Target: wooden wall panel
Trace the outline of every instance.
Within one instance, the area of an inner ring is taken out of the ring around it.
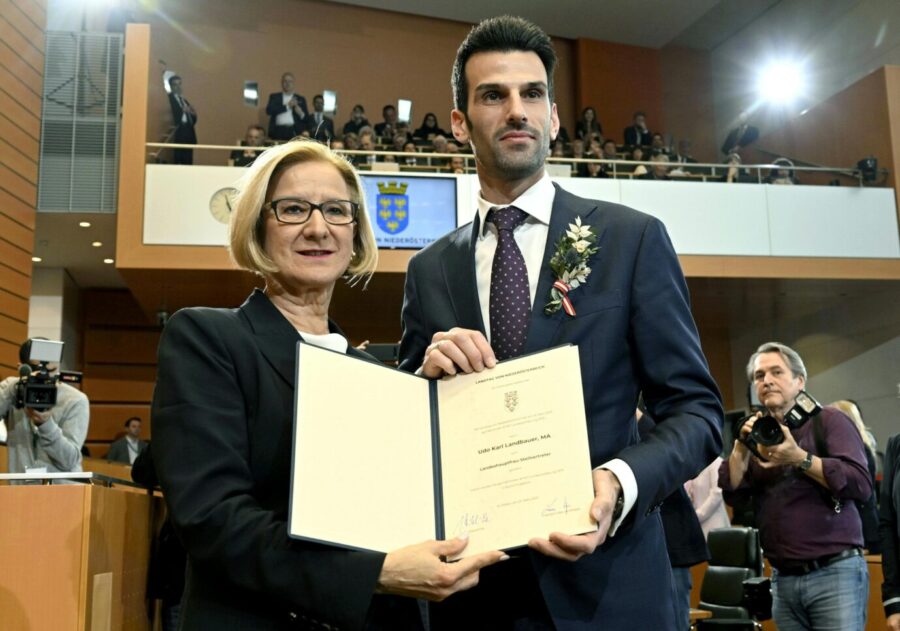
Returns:
[[[620,144],[623,140],[623,129],[632,123],[634,112],[638,110],[645,112],[650,131],[664,131],[661,71],[661,55],[660,50],[579,38],[575,43],[575,95],[578,115],[585,106],[593,106],[596,110],[605,135]]]
[[[16,270],[26,270],[30,268],[31,264],[30,252],[0,237],[0,261],[3,261],[3,264]]]
[[[718,162],[719,155],[715,140],[714,113],[710,56],[707,51],[668,46],[661,49],[661,68],[663,119],[660,132],[672,134],[674,144],[683,139],[691,140],[693,144],[693,156],[701,162]]]
[[[7,13],[0,9],[0,39],[8,45],[12,50],[16,51],[21,63],[26,64],[43,76],[44,60],[44,39],[42,34],[38,39],[31,41],[21,33],[7,17]]]
[[[147,319],[130,292],[123,290],[87,290],[83,295],[83,385],[83,390],[91,401],[91,417],[87,443],[93,457],[104,457],[110,443],[122,434],[124,421],[131,416],[139,416],[142,420],[142,437],[149,440],[151,426],[149,410],[156,377],[156,351],[161,330],[155,322]]]
[[[125,405],[98,403],[92,401],[90,411],[90,425],[87,440],[92,442],[113,440],[125,431],[124,426],[125,420],[134,416],[140,417],[142,421],[141,436],[145,439],[150,439],[151,433],[150,408],[149,404],[129,404]]]
[[[29,303],[28,298],[14,295],[3,289],[0,289],[0,312],[19,321],[26,322],[28,318],[28,311]]]
[[[38,161],[29,156],[17,147],[0,139],[0,155],[3,156],[2,161],[12,172],[23,179],[36,185],[38,177]]]
[[[0,263],[0,288],[12,294],[26,299],[30,296],[31,280],[30,268],[21,271],[6,267]]]
[[[15,373],[18,357],[18,347],[27,335],[28,299],[30,295],[35,218],[36,189],[38,172],[41,100],[44,56],[44,31],[46,19],[46,0],[0,0],[0,378]]]
[[[33,112],[17,101],[4,90],[0,87],[0,110],[8,118],[18,125],[25,131],[36,138],[40,136],[40,112]]]
[[[12,195],[7,191],[0,188],[0,211],[5,217],[26,228],[32,230],[34,229],[36,220],[34,206]],[[2,137],[2,130],[0,130],[0,137]]]
[[[27,6],[28,2],[24,0],[0,0],[0,13],[9,24],[26,38],[30,42],[39,42],[43,40],[44,23],[39,24],[35,22],[23,8]]]
[[[0,41],[0,65],[6,70],[13,75],[23,84],[39,95],[41,94],[43,82],[41,73],[31,66],[23,61],[11,47],[5,41]]]

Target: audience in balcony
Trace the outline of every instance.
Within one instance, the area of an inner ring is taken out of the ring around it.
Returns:
[[[416,144],[412,141],[407,140],[404,144],[402,150],[403,152],[411,155],[403,159],[403,164],[410,166],[418,166],[418,160],[416,156],[418,152]]]
[[[444,134],[434,135],[432,142],[434,153],[443,154],[448,152],[449,143]],[[432,166],[443,167],[448,164],[448,160],[446,158],[436,157],[432,157],[430,163]]]
[[[449,169],[451,173],[456,174],[466,174],[465,162],[465,158],[462,156],[453,156],[450,161]]]
[[[687,139],[683,139],[678,142],[678,149],[676,153],[671,156],[671,161],[680,164],[695,164],[699,162],[692,156],[692,142]]]
[[[308,112],[306,100],[302,95],[294,94],[294,77],[292,73],[286,71],[281,78],[282,88],[281,92],[274,93],[269,96],[266,108],[266,113],[269,117],[268,135],[270,139],[284,141],[301,135],[306,128],[306,119]]]
[[[397,121],[397,111],[395,106],[391,104],[386,104],[382,111],[383,121],[375,125],[374,132],[378,137],[392,138],[394,134]]]
[[[651,134],[647,126],[645,113],[641,111],[636,111],[633,117],[633,124],[623,130],[623,138],[625,146],[647,146],[651,144]]]
[[[739,116],[738,121],[738,125],[730,131],[721,149],[722,153],[729,154],[739,152],[744,148],[754,142],[759,137],[759,130],[754,126],[749,125],[749,116],[746,112],[742,112]]]
[[[663,135],[658,132],[654,132],[651,136],[650,148],[652,153],[664,153],[668,155],[670,151]]]
[[[572,157],[578,159],[585,158],[584,151],[584,142],[580,139],[574,139],[571,144],[571,153]]]
[[[345,150],[357,150],[359,147],[359,136],[355,133],[349,132],[344,134],[342,139]]]
[[[669,162],[669,156],[665,152],[659,151],[654,151],[649,159],[653,164],[651,169],[642,175],[640,179],[651,180],[670,180],[671,178],[669,173],[670,169]]]
[[[250,125],[247,129],[244,140],[240,143],[245,149],[232,151],[230,155],[230,160],[233,166],[245,167],[251,165],[262,150],[253,148],[262,148],[266,145],[265,131],[260,125]]]
[[[365,110],[361,104],[356,104],[352,110],[350,120],[346,123],[344,125],[342,130],[343,134],[352,133],[359,133],[360,129],[370,124],[365,116]]]
[[[795,185],[801,183],[794,175],[793,169],[794,165],[791,160],[782,157],[775,160],[773,164],[779,167],[771,169],[768,176],[764,181],[764,183],[782,185]]]
[[[436,115],[434,113],[428,112],[424,118],[421,127],[415,130],[413,136],[422,140],[431,141],[438,135],[447,137],[448,133],[438,126]]]
[[[197,121],[197,112],[183,95],[182,77],[174,75],[169,78],[170,92],[168,96],[173,120],[174,130],[172,136],[172,143],[197,145],[197,138],[195,130],[195,125]],[[173,149],[173,163],[191,165],[193,161],[193,149]]]
[[[742,163],[742,159],[738,153],[734,152],[729,154],[726,160],[728,167],[725,175],[723,181],[727,183],[754,183],[758,181],[750,176],[746,169],[741,167]]]
[[[307,116],[307,124],[306,129],[309,133],[310,137],[321,142],[326,142],[334,137],[334,124],[333,119],[327,116],[324,112],[324,97],[320,94],[313,97],[313,112]]]
[[[575,137],[579,139],[588,140],[598,140],[602,141],[602,126],[597,118],[595,109],[589,106],[584,109],[580,118],[576,124],[575,129]]]
[[[645,160],[643,149],[639,146],[632,148],[629,153],[629,160],[637,162]],[[634,178],[640,177],[647,174],[648,171],[644,164],[639,164],[634,167],[632,173]]]

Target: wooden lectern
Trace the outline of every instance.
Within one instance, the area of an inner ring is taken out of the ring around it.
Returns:
[[[155,499],[146,494],[88,484],[0,486],[0,616],[2,629],[9,631],[87,631],[134,630],[146,631],[150,628],[145,600],[151,533],[151,503]]]

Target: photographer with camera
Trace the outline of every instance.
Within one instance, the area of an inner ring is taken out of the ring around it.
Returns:
[[[726,500],[730,505],[738,493],[752,492],[763,549],[772,566],[773,616],[779,631],[808,629],[861,630],[865,627],[868,592],[868,571],[862,553],[863,533],[856,501],[866,501],[873,487],[867,470],[863,441],[851,420],[835,408],[823,408],[803,390],[808,376],[801,357],[792,349],[775,341],[761,345],[748,362],[747,374],[764,409],[741,421],[731,455],[720,467],[719,482]]]
[[[7,428],[7,438],[10,473],[78,472],[82,470],[81,448],[86,437],[89,421],[89,405],[87,396],[77,389],[61,381],[58,369],[63,343],[33,337],[22,344],[19,353],[20,368],[18,377],[9,377],[0,382],[0,418],[4,418]]]

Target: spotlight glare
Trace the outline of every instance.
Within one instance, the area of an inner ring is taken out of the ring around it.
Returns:
[[[104,260],[103,258],[103,263],[107,264],[111,264],[114,263],[114,259],[110,258],[105,258]]]
[[[83,228],[86,228],[91,227],[91,223],[88,221],[80,221],[78,225]]]
[[[42,262],[43,259],[41,257],[37,256],[33,256],[31,259],[33,262],[38,263]]]
[[[805,84],[802,68],[798,63],[781,61],[769,64],[760,73],[757,85],[761,98],[769,102],[781,104],[788,104],[794,100],[803,93]]]
[[[102,246],[103,245],[101,241],[95,241],[90,244],[94,247],[97,248],[98,248]]]

